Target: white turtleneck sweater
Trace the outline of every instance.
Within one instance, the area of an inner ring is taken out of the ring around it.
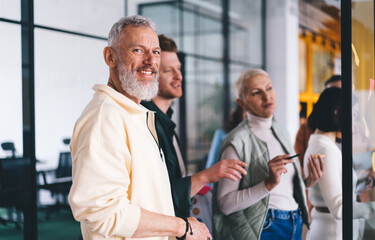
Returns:
[[[280,184],[269,192],[266,187],[264,181],[261,182],[247,189],[239,190],[240,180],[234,181],[227,179],[220,180],[218,186],[218,201],[220,210],[226,215],[230,214],[237,211],[245,209],[249,207],[263,198],[270,194],[269,208],[274,209],[289,211],[298,209],[298,205],[293,197],[293,178],[295,174],[295,169],[293,164],[286,164],[287,174],[282,174]],[[270,160],[279,155],[283,155],[286,153],[273,133],[271,128],[272,122],[272,116],[269,118],[258,117],[249,113],[248,112],[247,119],[252,131],[259,139],[267,144],[270,158]],[[233,146],[228,146],[224,151],[220,159],[239,159],[238,155]],[[250,170],[247,174],[251,174]]]

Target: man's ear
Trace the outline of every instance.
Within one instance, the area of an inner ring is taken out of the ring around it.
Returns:
[[[115,54],[114,49],[108,46],[104,48],[103,53],[104,59],[107,65],[111,68],[113,68],[117,66],[117,59]]]

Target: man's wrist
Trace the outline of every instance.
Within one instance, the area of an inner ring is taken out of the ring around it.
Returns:
[[[204,170],[202,171],[201,171],[193,175],[192,178],[194,178],[194,182],[198,185],[200,186],[200,185],[204,186],[205,184],[209,183],[208,180],[208,179],[204,171],[206,171]]]
[[[190,229],[190,234],[193,235],[192,229],[190,224],[187,218],[186,217],[182,217],[180,218],[184,221],[185,225],[185,231],[183,235],[179,237],[178,235],[176,239],[179,240],[185,240],[187,235]]]
[[[177,237],[181,237],[185,234],[186,228],[186,223],[182,218],[176,217],[178,225],[177,231],[176,234]]]

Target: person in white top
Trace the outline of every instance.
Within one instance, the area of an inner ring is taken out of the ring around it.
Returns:
[[[82,235],[85,240],[114,239],[145,239],[149,240],[184,239],[210,239],[211,235],[205,225],[194,218],[179,218],[174,216],[174,212],[169,180],[164,157],[160,149],[155,129],[154,113],[140,105],[141,100],[152,99],[158,92],[158,73],[161,51],[154,23],[150,20],[140,16],[124,17],[114,24],[109,34],[108,45],[104,50],[104,59],[109,68],[109,77],[107,85],[94,85],[95,94],[76,123],[70,145],[72,158],[72,185],[69,196],[69,202],[74,216],[81,224]]]
[[[285,129],[277,126],[273,119],[273,115],[276,109],[276,95],[269,77],[268,73],[260,69],[249,69],[242,73],[235,84],[238,98],[237,102],[247,113],[247,119],[229,134],[228,139],[233,138],[230,143],[222,145],[221,158],[239,159],[248,163],[247,176],[240,180],[234,181],[223,179],[219,182],[216,196],[219,210],[224,216],[226,224],[233,219],[232,215],[242,211],[238,217],[249,215],[248,219],[255,215],[260,216],[255,220],[242,220],[247,221],[247,226],[253,224],[250,231],[239,228],[240,236],[233,236],[237,233],[231,233],[231,239],[301,239],[302,228],[301,209],[303,213],[304,221],[307,225],[307,214],[304,189],[299,162],[288,158],[293,151]],[[324,173],[324,166],[318,164],[317,160],[310,158],[309,163],[309,172],[305,181],[306,186],[313,186]],[[245,145],[237,144],[236,137],[230,136],[241,131],[237,136],[249,136],[250,140],[244,137],[241,141]],[[242,149],[251,147],[249,155],[240,153]],[[215,240],[221,231],[218,226],[216,236],[214,232]],[[232,224],[243,224],[238,222]],[[219,222],[218,218],[214,221]]]
[[[313,240],[327,239],[340,240],[343,238],[342,233],[342,156],[341,151],[335,142],[336,136],[341,132],[342,102],[342,90],[338,88],[330,88],[323,91],[313,109],[308,119],[308,126],[314,131],[309,140],[308,147],[305,154],[305,160],[309,157],[319,154],[324,155],[324,162],[326,171],[317,184],[309,189],[308,198],[314,207],[311,213],[311,226],[306,239]],[[364,220],[374,228],[375,222],[374,218],[375,202],[362,203],[356,202],[353,198],[353,231],[354,239],[362,239],[363,235]],[[353,170],[353,184],[355,188],[357,180],[355,172]]]

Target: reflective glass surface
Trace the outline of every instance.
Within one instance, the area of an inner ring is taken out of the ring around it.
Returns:
[[[94,84],[99,83],[106,84],[108,76],[108,70],[103,59],[102,52],[106,45],[106,41],[83,37],[46,30],[36,29],[35,34],[35,121],[36,149],[38,180],[39,185],[56,183],[58,178],[67,178],[71,177],[71,162],[68,144],[76,121],[87,104],[91,100],[93,92],[92,88]],[[71,182],[67,179],[64,183],[49,187],[43,187],[38,192],[39,235],[45,239],[80,239],[80,224],[73,219],[67,198]],[[61,231],[59,226],[64,226],[65,230]]]
[[[166,3],[162,4],[150,5],[145,5],[142,9],[142,16],[146,16],[154,21],[157,25],[157,30],[158,34],[163,34],[174,39],[180,50],[181,46],[178,38],[179,34],[179,13],[178,9],[177,4],[173,3]]]
[[[23,156],[22,115],[22,89],[21,66],[21,31],[19,25],[0,22],[0,33],[7,33],[7,37],[0,37],[0,50],[1,54],[0,63],[0,87],[1,91],[0,98],[0,106],[2,116],[0,119],[0,143],[5,142],[13,142],[18,156]],[[0,148],[0,157],[4,157],[9,156],[9,153]]]
[[[35,24],[77,32],[103,37],[107,37],[109,30],[115,21],[124,16],[125,8],[125,2],[121,0],[63,0],[65,1],[58,0],[34,0],[34,12]]]
[[[223,127],[224,91],[223,87],[224,81],[223,58],[224,54],[223,37],[223,16],[222,1],[189,1],[177,3],[156,3],[140,5],[141,14],[150,18],[158,24],[158,34],[164,34],[174,39],[177,44],[179,50],[186,54],[185,70],[186,74],[185,81],[186,85],[184,95],[186,99],[186,116],[179,116],[186,118],[187,140],[187,159],[189,163],[197,165],[204,163],[215,130]],[[231,5],[230,18],[230,61],[240,61],[240,65],[230,64],[229,84],[233,86],[234,82],[242,71],[249,67],[262,67],[261,23],[262,19],[260,11],[261,1],[243,1],[235,2],[229,1]],[[235,94],[231,86],[230,99],[230,107],[235,108]],[[252,9],[250,13],[248,8]]]
[[[186,4],[183,5],[185,9],[182,14],[183,16],[183,31],[184,35],[182,51],[188,53],[218,58],[222,57],[222,31],[221,12],[220,8],[208,2],[197,2],[196,5]]]
[[[74,124],[84,108],[91,98],[93,93],[91,89],[95,83],[106,83],[107,79],[107,69],[102,54],[102,50],[107,45],[105,41],[76,36],[44,30],[36,29],[35,34],[35,112],[36,120],[36,158],[46,163],[50,166],[57,166],[57,162],[60,150],[65,148],[62,140],[71,136]]]
[[[353,84],[352,99],[352,132],[353,154],[353,168],[355,171],[355,176],[353,184],[355,188],[355,196],[358,202],[370,202],[367,204],[374,204],[375,198],[375,190],[373,187],[375,164],[375,156],[374,152],[375,148],[375,107],[375,97],[373,92],[375,74],[374,63],[374,1],[352,1],[352,63],[353,69],[352,80]],[[373,216],[360,226],[365,229],[363,239],[375,239],[375,220]],[[358,220],[355,216],[358,209],[353,208],[353,231],[355,236],[358,229]]]
[[[21,6],[20,8],[21,1],[9,0],[0,0],[0,16],[1,18],[5,18],[13,20],[20,21],[21,17]]]
[[[222,63],[187,57],[186,66],[187,68],[185,80],[186,84],[186,92],[187,105],[186,103],[187,111],[188,147],[187,151],[189,159],[193,161],[195,160],[204,162],[215,130],[221,127],[222,117],[222,104],[223,83],[222,76],[220,71]]]
[[[258,0],[252,1],[242,0],[240,1],[230,1],[230,8],[229,16],[231,20],[230,23],[230,58],[234,61],[241,61],[249,63],[262,65],[263,56],[262,55],[263,44],[262,37],[262,28],[265,28],[262,24],[262,1]]]
[[[29,197],[24,195],[25,179],[20,177],[28,174],[23,171],[25,166],[30,166],[30,161],[22,158],[23,152],[22,119],[22,96],[21,59],[21,45],[20,26],[18,25],[0,22],[0,33],[6,33],[6,37],[0,37],[0,50],[1,54],[0,61],[0,87],[1,91],[0,98],[0,109],[1,113],[0,122],[0,142],[2,147],[0,149],[0,239],[23,239],[23,231],[24,215],[21,208],[22,204],[21,200],[29,201]]]
[[[307,90],[307,65],[306,61],[307,57],[307,45],[305,41],[301,40],[299,42],[299,91],[302,92],[306,92]]]
[[[324,89],[324,85],[325,81],[329,79],[332,76],[333,72],[332,64],[331,64],[333,61],[333,57],[331,52],[322,46],[318,44],[312,44],[312,74],[313,92],[319,93],[323,91]]]

